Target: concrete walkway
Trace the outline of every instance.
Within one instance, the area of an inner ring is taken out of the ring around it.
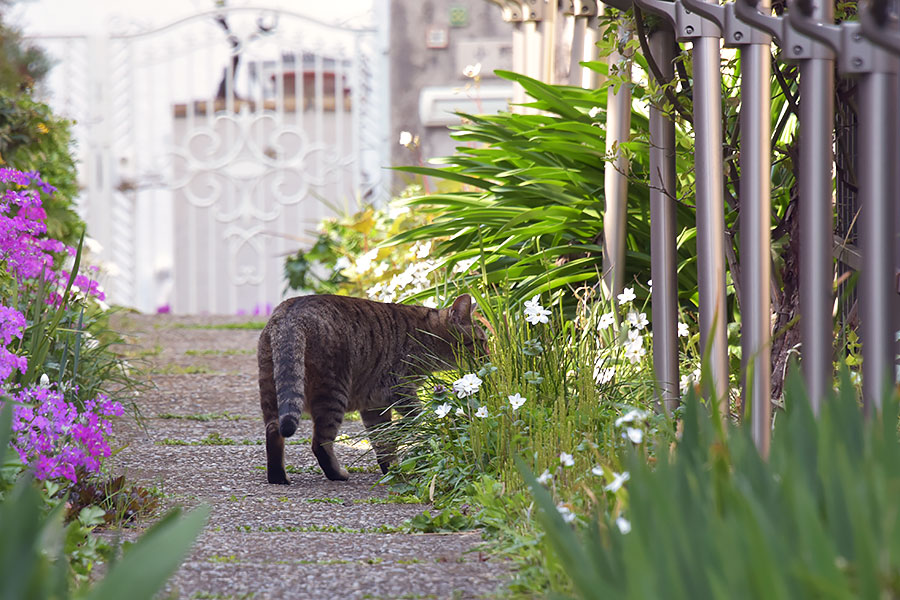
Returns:
[[[443,534],[411,534],[398,531],[403,521],[426,509],[426,505],[401,503],[377,482],[380,473],[371,453],[346,444],[338,445],[338,455],[352,473],[349,482],[330,482],[322,475],[309,448],[311,422],[304,420],[286,451],[290,486],[268,485],[265,478],[264,432],[258,401],[255,348],[260,330],[227,328],[251,319],[199,317],[118,315],[113,325],[134,343],[126,351],[136,364],[145,361],[150,387],[136,399],[147,429],[142,429],[131,419],[120,419],[116,426],[116,445],[128,445],[114,458],[113,471],[127,474],[130,480],[161,489],[167,506],[209,504],[212,514],[191,555],[170,582],[169,593],[176,598],[286,598],[334,599],[367,598],[484,598],[503,592],[504,564],[473,550],[482,542],[478,532]],[[345,422],[342,432],[352,436],[363,431],[359,421]]]

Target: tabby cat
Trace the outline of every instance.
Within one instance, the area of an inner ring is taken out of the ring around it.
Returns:
[[[327,479],[347,480],[348,474],[335,457],[333,444],[346,412],[358,410],[368,431],[391,420],[392,407],[405,416],[417,410],[415,377],[441,368],[440,361],[453,361],[455,352],[484,348],[485,333],[473,321],[474,302],[467,293],[458,297],[449,309],[435,309],[419,306],[382,303],[357,298],[328,295],[303,296],[286,300],[277,307],[260,336],[258,347],[260,400],[266,431],[267,477],[269,483],[289,484],[284,465],[284,438],[292,436],[297,428],[303,410],[311,415],[313,426],[312,450]],[[385,442],[375,443],[376,458],[384,473],[395,458],[396,447]]]

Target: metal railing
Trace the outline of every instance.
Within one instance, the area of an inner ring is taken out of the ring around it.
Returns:
[[[674,41],[692,43],[697,237],[701,345],[712,376],[712,395],[727,404],[728,381],[723,158],[720,46],[740,48],[741,95],[740,126],[741,333],[743,364],[743,407],[759,449],[767,453],[771,428],[771,347],[772,343],[771,266],[771,139],[770,104],[772,44],[781,47],[780,60],[800,64],[799,155],[801,353],[806,386],[817,413],[833,382],[834,227],[833,154],[835,63],[841,76],[857,78],[859,88],[857,181],[859,205],[859,314],[863,361],[863,397],[867,410],[879,409],[885,386],[894,383],[897,348],[895,333],[900,327],[900,166],[898,130],[898,65],[900,61],[900,25],[894,0],[870,0],[859,4],[858,21],[834,24],[833,1],[793,0],[784,16],[773,16],[770,0],[738,0],[721,4],[699,0],[622,0],[614,0],[613,7],[657,14],[665,24],[649,34],[649,49],[664,78],[671,79]],[[651,274],[653,281],[654,362],[660,405],[669,410],[678,405],[677,302],[674,213],[675,183],[675,124],[661,107],[650,105],[650,142]],[[547,58],[556,47],[554,19],[571,19],[572,42],[567,83],[592,88],[600,83],[578,64],[596,58],[597,20],[604,6],[589,0],[491,0],[502,6],[505,18],[519,29],[517,64],[522,73],[546,81],[562,83]],[[620,290],[624,268],[626,166],[607,159],[605,234],[606,288]],[[608,150],[629,139],[629,127],[623,115],[631,113],[631,96],[610,91],[606,130]],[[623,18],[618,25],[620,36],[627,35],[628,23]],[[630,58],[613,55],[610,64],[627,62]]]

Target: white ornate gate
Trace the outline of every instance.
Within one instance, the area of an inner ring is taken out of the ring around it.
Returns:
[[[283,256],[310,242],[321,218],[355,208],[359,202],[379,202],[389,188],[383,166],[388,164],[386,24],[364,29],[333,26],[290,11],[240,7],[200,13],[151,31],[136,31],[101,37],[35,37],[59,63],[51,75],[52,103],[59,113],[75,120],[84,190],[79,203],[91,235],[103,245],[101,259],[112,267],[107,289],[112,301],[150,313],[166,306],[179,313],[264,312],[283,296]]]

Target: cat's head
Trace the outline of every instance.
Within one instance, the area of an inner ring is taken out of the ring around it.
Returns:
[[[469,294],[461,294],[447,310],[450,333],[460,342],[467,353],[488,355],[487,337],[483,329],[474,319],[477,304]]]

